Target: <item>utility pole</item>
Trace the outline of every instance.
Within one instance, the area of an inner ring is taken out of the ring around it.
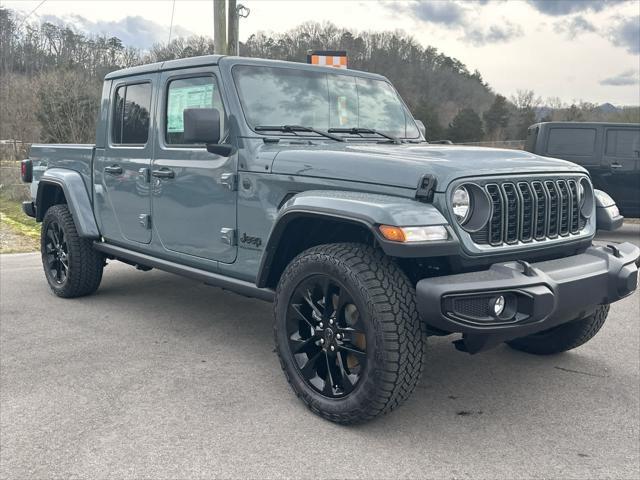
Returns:
[[[228,8],[228,54],[236,56],[239,55],[239,14],[237,9],[236,0],[228,0],[229,3]]]
[[[226,26],[227,22],[226,7],[226,0],[213,0],[214,6],[214,53],[223,55],[227,54],[227,37]]]

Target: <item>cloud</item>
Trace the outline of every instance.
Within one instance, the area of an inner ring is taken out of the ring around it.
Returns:
[[[506,42],[524,35],[521,27],[510,22],[507,21],[499,25],[491,25],[488,29],[484,30],[477,28],[473,28],[467,31],[463,38],[464,40],[477,46],[481,46],[487,44]]]
[[[611,28],[609,32],[611,41],[617,46],[624,47],[629,53],[636,54],[640,54],[640,14],[639,16],[628,18],[623,18],[618,21],[617,25]]]
[[[482,0],[468,1],[463,3],[451,0],[432,0],[419,2],[403,3],[396,2],[387,4],[387,8],[402,12],[421,22],[435,24],[450,30],[465,31],[460,38],[464,41],[479,46],[491,43],[497,43],[506,42],[523,35],[522,28],[508,21],[503,21],[499,24],[479,27],[477,20],[470,17],[472,11],[470,6],[484,6],[492,0]]]
[[[43,15],[39,18],[44,22],[49,22],[58,25],[68,25],[77,31],[97,35],[104,35],[121,39],[124,45],[145,49],[150,48],[154,43],[167,42],[169,35],[169,28],[139,16],[129,16],[117,21],[107,21],[99,20],[93,21],[78,15],[72,15],[61,17],[53,15]],[[171,38],[184,37],[192,35],[189,30],[174,25]]]
[[[632,70],[628,70],[612,77],[606,78],[600,81],[600,85],[611,86],[630,86],[640,84],[640,76],[637,71]]]
[[[440,24],[444,25],[457,26],[465,23],[465,17],[466,11],[459,4],[449,0],[439,1],[420,2],[407,4],[404,8],[415,15],[418,19],[424,22]]]
[[[541,13],[553,16],[561,16],[589,11],[598,12],[614,4],[623,2],[627,0],[528,0],[528,3],[534,8]]]
[[[554,25],[555,32],[564,33],[571,39],[573,39],[580,34],[585,33],[594,32],[597,30],[594,24],[590,22],[580,15],[578,15],[570,19],[558,21]]]

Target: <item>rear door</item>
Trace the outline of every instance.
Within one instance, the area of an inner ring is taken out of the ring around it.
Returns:
[[[153,74],[117,80],[112,83],[107,139],[103,154],[96,158],[94,169],[96,194],[96,214],[99,219],[102,234],[105,239],[119,243],[137,243],[146,244],[151,241],[150,216],[151,203],[150,199],[149,176],[153,147],[153,125],[154,111],[152,95],[154,81],[158,74]]]
[[[184,140],[183,111],[188,108],[215,108],[220,111],[221,125],[221,143],[225,142],[226,118],[217,67],[208,66],[190,69],[162,72],[160,79],[160,92],[156,146],[152,168],[152,201],[154,233],[168,253],[176,254],[191,258],[195,257],[232,264],[236,257],[236,194],[235,179],[237,154],[227,157],[209,153],[204,144],[190,144]]]
[[[640,128],[632,126],[627,127],[621,126],[606,127],[604,132],[605,142],[603,165],[606,173],[607,192],[616,200],[624,214],[636,216],[640,213]]]

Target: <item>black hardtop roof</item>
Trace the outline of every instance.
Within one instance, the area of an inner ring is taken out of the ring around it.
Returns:
[[[354,70],[340,69],[332,67],[312,65],[304,63],[276,60],[218,55],[201,56],[179,59],[142,65],[123,69],[108,73],[105,77],[105,80],[125,77],[170,70],[213,65],[217,65],[222,62],[227,63],[247,65],[266,66],[272,67],[276,66],[314,71],[321,69],[334,74],[340,74],[386,80],[386,77],[376,74]]]
[[[640,123],[607,122],[590,122],[568,121],[551,121],[549,122],[541,122],[534,124],[529,128],[542,126],[565,127],[595,127],[602,126],[613,127],[611,126],[620,127],[636,127],[640,128]]]

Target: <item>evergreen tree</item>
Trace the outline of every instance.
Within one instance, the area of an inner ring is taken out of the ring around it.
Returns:
[[[425,100],[423,99],[412,112],[415,118],[422,121],[426,128],[426,140],[431,141],[444,139],[446,133],[439,120],[437,110],[433,107]]]
[[[448,136],[451,141],[458,143],[482,141],[484,134],[481,117],[471,108],[466,108],[459,111],[449,126],[448,131]]]
[[[510,117],[509,107],[507,103],[507,100],[503,95],[497,94],[491,107],[483,115],[487,136],[492,140],[502,140],[504,136],[504,130],[508,125]]]

